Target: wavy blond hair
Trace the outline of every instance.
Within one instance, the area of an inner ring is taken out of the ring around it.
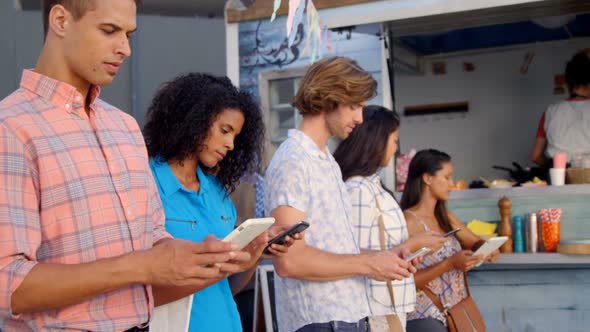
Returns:
[[[358,105],[369,100],[376,96],[377,92],[377,83],[370,73],[359,66],[357,62],[349,58],[343,57],[330,57],[318,61],[309,68],[299,84],[298,91],[292,103],[293,106],[297,108],[302,115],[315,115],[325,112],[329,112],[337,108],[339,104],[348,105]]]

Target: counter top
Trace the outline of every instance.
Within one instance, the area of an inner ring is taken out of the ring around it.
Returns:
[[[590,268],[590,255],[569,255],[557,253],[513,253],[511,254],[501,254],[498,262],[492,263],[485,263],[474,269],[474,271],[489,270],[511,270],[534,269],[581,269]]]
[[[571,184],[573,185],[555,186],[527,187],[492,188],[483,188],[473,189],[455,190],[451,191],[450,200],[463,199],[484,199],[489,198],[498,199],[503,196],[507,196],[511,198],[519,197],[552,196],[559,196],[585,194],[590,195],[590,184]],[[399,200],[401,199],[402,193],[397,191],[394,196]]]
[[[455,190],[451,192],[450,199],[470,199],[493,198],[499,198],[503,196],[516,197],[547,196],[574,195],[579,194],[590,194],[590,185],[584,184],[573,184],[575,185],[553,186],[529,187],[492,188],[471,189],[459,190]]]

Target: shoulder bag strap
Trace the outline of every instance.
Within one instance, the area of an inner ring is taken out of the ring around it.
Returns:
[[[422,288],[422,290],[431,300],[436,307],[440,310],[440,312],[446,315],[446,310],[443,305],[442,302],[438,296],[427,287],[426,286]],[[471,296],[466,273],[464,273],[463,272],[465,288],[466,286],[467,297]]]
[[[446,315],[446,311],[439,297],[430,290],[429,288],[425,286],[425,287],[422,288],[422,290],[426,296],[427,295],[433,303],[439,310],[442,313]]]
[[[387,250],[386,244],[385,233],[385,228],[383,218],[382,211],[379,204],[377,195],[373,189],[371,183],[369,183],[373,192],[375,202],[377,210],[378,216],[379,239],[380,245],[381,250]],[[395,303],[393,290],[392,281],[388,279],[386,282],[391,301],[393,307],[395,308]]]

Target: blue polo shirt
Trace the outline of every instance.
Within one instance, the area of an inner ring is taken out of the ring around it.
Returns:
[[[219,238],[223,238],[233,230],[236,219],[236,209],[224,188],[215,176],[204,174],[200,167],[196,170],[200,185],[199,193],[184,188],[174,175],[167,162],[163,162],[157,158],[149,163],[160,194],[166,217],[165,229],[174,237],[197,242],[202,242],[207,235],[212,234]],[[238,311],[227,278],[226,278],[194,294],[189,331],[217,331],[242,332],[242,327]]]

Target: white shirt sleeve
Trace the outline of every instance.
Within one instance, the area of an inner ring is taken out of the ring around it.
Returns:
[[[353,180],[347,181],[347,187],[352,207],[352,224],[355,237],[360,248],[372,250],[381,250],[378,235],[378,213],[375,202],[375,198],[373,192],[366,181]],[[378,236],[370,236],[374,233]]]
[[[281,161],[273,164],[267,171],[264,184],[264,202],[266,214],[269,215],[276,208],[282,206],[288,206],[307,213],[309,206],[310,199],[309,178],[303,161],[292,158],[286,158]]]

